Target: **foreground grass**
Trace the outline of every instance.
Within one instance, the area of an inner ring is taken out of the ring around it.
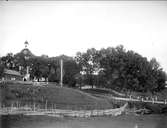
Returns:
[[[165,115],[143,115],[139,116],[131,115],[125,115],[119,116],[113,117],[115,116],[107,117],[101,117],[81,118],[67,118],[69,117],[60,118],[44,116],[26,116],[18,115],[16,116],[2,116],[0,117],[1,123],[2,128],[66,128],[84,128],[82,127],[89,128],[136,128],[166,128],[167,126],[167,116]]]
[[[114,106],[106,99],[102,98],[93,96],[87,93],[74,89],[63,87],[62,88],[55,85],[39,86],[30,85],[22,84],[9,84],[5,83],[7,84],[1,84],[0,88],[0,92],[1,96],[0,95],[0,100],[3,105],[9,106],[14,103],[15,105],[17,101],[18,102],[23,105],[31,103],[32,105],[34,102],[38,105],[43,106],[43,107],[47,105],[48,108],[53,106],[57,108],[70,109],[104,109],[111,108]]]

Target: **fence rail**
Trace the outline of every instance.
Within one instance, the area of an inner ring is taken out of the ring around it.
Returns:
[[[127,103],[122,106],[123,107],[113,109],[97,110],[68,110],[58,109],[54,109],[44,108],[46,109],[37,108],[36,106],[30,107],[25,106],[23,107],[2,107],[0,110],[0,115],[6,115],[10,114],[11,115],[16,114],[33,115],[42,115],[55,116],[59,116],[64,117],[62,116],[78,117],[82,117],[99,116],[110,115],[114,116],[121,115],[123,111],[124,112],[127,105],[128,105]]]
[[[165,104],[166,106],[167,102],[167,99],[166,99],[159,101],[155,98],[151,98],[151,100],[144,98],[133,98],[130,96],[129,98],[115,97],[110,97],[110,99],[113,99],[122,101],[126,101],[139,102],[149,103],[156,104]]]

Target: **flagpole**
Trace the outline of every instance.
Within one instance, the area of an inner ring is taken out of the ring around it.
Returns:
[[[61,61],[61,77],[60,84],[62,88],[63,86],[63,60],[61,59],[60,63]]]

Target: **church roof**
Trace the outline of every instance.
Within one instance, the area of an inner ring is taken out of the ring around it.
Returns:
[[[20,53],[26,56],[32,56],[30,57],[35,56],[28,48],[24,48],[23,51],[22,49]]]
[[[27,48],[29,44],[28,41],[25,41],[24,44],[25,44],[25,48],[20,51],[20,52],[16,54],[16,56],[21,57],[29,57],[30,58],[36,56]]]

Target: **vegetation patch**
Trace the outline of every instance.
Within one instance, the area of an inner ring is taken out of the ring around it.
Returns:
[[[112,104],[108,102],[108,100],[102,98],[98,98],[86,93],[82,92],[78,90],[64,87],[59,87],[55,85],[39,86],[28,85],[20,84],[2,84],[1,87],[1,103],[5,105],[10,105],[13,103],[20,102],[18,103],[23,105],[26,104],[31,104],[36,103],[36,105],[41,105],[44,107],[47,103],[47,107],[53,107],[71,109],[102,109],[111,108],[113,107]]]

